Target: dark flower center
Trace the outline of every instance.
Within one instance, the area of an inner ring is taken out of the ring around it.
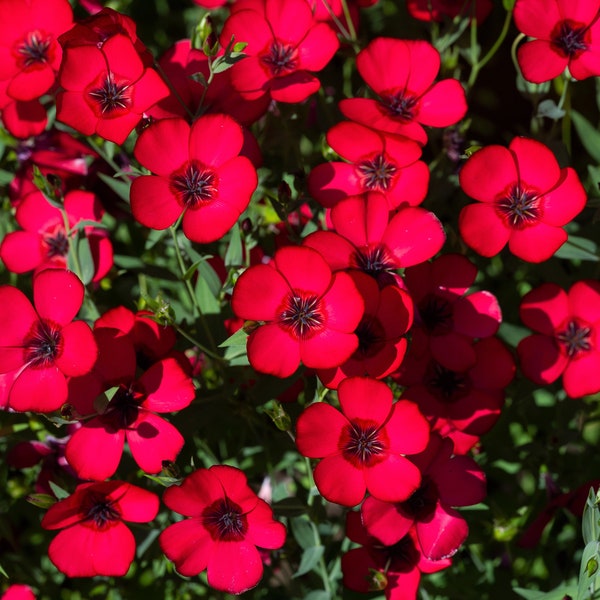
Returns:
[[[120,520],[121,516],[119,511],[114,505],[114,501],[112,501],[103,496],[91,493],[87,501],[88,506],[85,512],[86,512],[85,521],[90,521],[99,529],[107,528],[111,522]]]
[[[542,211],[539,194],[526,190],[521,189],[518,185],[515,185],[506,197],[499,200],[497,204],[497,210],[505,219],[510,227],[521,229],[536,222],[541,217]]]
[[[357,168],[362,179],[362,183],[365,188],[369,190],[387,191],[391,187],[395,173],[399,170],[393,163],[389,162],[383,154],[379,154],[375,158],[363,161],[357,164]]]
[[[453,313],[450,303],[446,300],[433,294],[428,294],[419,305],[419,316],[424,327],[430,334],[435,333],[440,334],[450,331],[452,327],[452,319]]]
[[[48,58],[48,52],[51,42],[49,37],[43,35],[38,31],[28,33],[24,41],[18,46],[17,51],[23,58],[24,66],[29,67],[33,65],[47,62]]]
[[[68,254],[69,246],[68,238],[63,230],[58,229],[54,233],[44,237],[44,242],[47,247],[46,253],[48,258],[52,258],[56,256],[63,257]]]
[[[35,323],[32,332],[24,345],[27,350],[27,355],[26,360],[28,365],[32,367],[46,368],[50,366],[61,352],[62,340],[62,336],[61,332],[49,323],[41,320]]]
[[[374,424],[364,424],[354,421],[346,426],[342,432],[340,441],[342,453],[347,460],[359,466],[370,467],[384,458],[381,455],[387,450],[387,441],[382,434],[380,428]]]
[[[414,520],[425,521],[434,512],[439,494],[436,486],[432,480],[428,477],[424,476],[420,487],[405,501],[401,503],[402,509],[412,516]]]
[[[324,319],[320,298],[316,296],[302,296],[293,294],[288,297],[286,303],[286,307],[280,315],[280,323],[288,327],[297,338],[301,339],[305,339],[323,327]]]
[[[239,541],[244,539],[247,528],[247,518],[242,512],[240,506],[233,502],[228,497],[214,502],[203,511],[202,516],[202,522],[214,540],[225,541]]]
[[[171,184],[182,203],[184,207],[192,209],[202,203],[205,203],[213,199],[217,193],[217,176],[212,170],[202,167],[192,162],[187,165],[183,171],[171,177]]]
[[[582,352],[586,352],[591,349],[590,336],[591,332],[591,328],[581,326],[574,321],[570,321],[564,330],[556,335],[557,340],[563,347],[568,357],[571,358]]]
[[[128,386],[122,385],[116,392],[111,400],[102,416],[104,421],[110,423],[113,428],[120,429],[126,429],[132,425],[138,417],[140,404],[142,398],[142,394],[134,390],[133,384]]]
[[[268,54],[262,57],[262,61],[266,64],[274,76],[278,76],[295,70],[297,67],[297,60],[295,48],[289,45],[285,45],[278,41],[274,41],[271,46]]]
[[[374,319],[363,319],[359,324],[355,332],[359,340],[359,344],[357,352],[360,358],[365,358],[372,357],[380,351],[385,344],[385,332],[380,322]]]
[[[469,382],[465,374],[450,370],[435,362],[433,362],[429,369],[428,384],[429,389],[443,400],[450,403],[456,401],[465,395],[469,388]]]
[[[393,282],[393,277],[389,276],[391,271],[395,270],[395,266],[391,259],[385,246],[381,245],[378,245],[366,248],[362,248],[355,253],[354,260],[358,269],[376,279],[381,286]]]
[[[551,39],[552,45],[562,54],[567,57],[571,58],[575,57],[588,49],[588,45],[586,41],[587,26],[567,19],[563,21],[556,27]]]
[[[398,93],[394,95],[381,97],[383,104],[392,117],[393,117],[406,122],[412,121],[415,117],[416,111],[415,109],[418,102],[417,98]]]
[[[111,113],[117,110],[129,108],[131,101],[129,93],[130,84],[117,84],[112,74],[107,74],[102,86],[89,92],[89,94],[100,107],[102,114]]]

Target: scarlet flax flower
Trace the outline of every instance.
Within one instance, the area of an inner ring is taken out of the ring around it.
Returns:
[[[479,254],[488,257],[498,254],[507,243],[511,252],[516,256],[526,261],[536,263],[549,259],[567,239],[567,233],[561,228],[576,217],[584,208],[586,201],[586,193],[575,171],[569,167],[561,169],[549,148],[536,140],[516,136],[507,148],[495,145],[486,147],[472,155],[460,171],[459,182],[465,193],[479,202],[465,206],[459,216],[459,230],[464,241]]]
[[[185,478],[180,486],[172,486],[166,490],[163,499],[168,508],[189,518],[170,525],[162,532],[159,538],[161,548],[167,557],[174,562],[178,572],[185,576],[194,576],[206,569],[209,585],[215,589],[235,594],[240,594],[256,586],[263,575],[263,563],[258,548],[271,549],[281,548],[285,542],[286,530],[282,524],[274,520],[270,506],[252,491],[242,471],[233,467],[217,465],[207,469],[200,469]]]
[[[50,544],[48,552],[51,562],[68,577],[125,576],[135,556],[135,540],[133,534],[124,522],[147,523],[156,517],[159,506],[159,499],[155,494],[123,481],[108,481],[96,483],[85,483],[78,486],[72,495],[54,504],[43,517],[41,525],[46,530],[61,530]]]
[[[337,390],[342,412],[324,402],[314,403],[307,407],[298,419],[296,443],[300,453],[310,458],[321,458],[314,471],[315,483],[321,495],[330,501],[347,506],[354,506],[362,501],[367,491],[374,497],[390,502],[405,501],[421,484],[421,474],[418,468],[403,455],[421,452],[427,445],[429,438],[429,425],[414,403],[405,401],[393,402],[393,394],[385,383],[365,377],[349,377],[341,382]]]

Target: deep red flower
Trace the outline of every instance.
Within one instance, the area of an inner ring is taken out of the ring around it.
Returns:
[[[73,321],[83,302],[84,288],[77,276],[68,270],[48,269],[35,276],[33,286],[34,306],[21,291],[11,286],[0,286],[0,303],[3,307],[0,323],[0,373],[16,373],[10,389],[8,399],[8,406],[18,411],[50,412],[59,408],[67,400],[67,388],[66,377],[80,376],[90,372],[96,359],[97,349],[92,332],[87,324],[82,321]]]
[[[534,289],[524,296],[519,310],[522,322],[536,333],[521,340],[517,348],[521,369],[528,378],[541,385],[552,383],[562,375],[563,386],[569,397],[575,398],[600,391],[600,282],[593,280],[581,280],[572,285],[568,293],[555,284],[547,283]]]
[[[486,494],[485,474],[472,458],[465,456],[452,456],[453,444],[451,440],[432,433],[428,447],[422,453],[409,457],[422,472],[422,482],[418,489],[404,502],[392,504],[368,496],[361,508],[362,522],[368,533],[388,546],[396,545],[414,525],[421,553],[429,560],[442,560],[455,554],[468,535],[468,527],[464,518],[452,507],[473,505],[482,501]]]
[[[323,69],[334,55],[340,44],[332,28],[326,23],[316,21],[306,0],[258,0],[254,2],[245,2],[241,8],[234,10],[225,23],[220,38],[222,47],[226,47],[234,35],[235,40],[248,43],[243,52],[248,56],[231,69],[232,84],[244,97],[253,100],[266,97],[282,102],[301,102],[320,88],[320,82],[312,73]]]
[[[8,99],[3,89],[3,82],[0,82],[0,117],[3,125],[10,134],[17,138],[24,139],[42,134],[46,127],[48,121],[46,110],[39,100],[23,101],[16,101]]]
[[[120,462],[126,440],[135,462],[147,473],[159,473],[165,461],[173,461],[183,446],[184,441],[179,431],[158,414],[183,409],[191,403],[195,394],[193,381],[174,358],[166,358],[153,364],[139,376],[136,375],[136,359],[133,345],[128,337],[113,329],[100,327],[93,330],[99,349],[98,360],[93,373],[86,377],[69,380],[69,400],[77,416],[82,418],[81,427],[73,434],[66,447],[66,456],[69,463],[81,478],[100,480],[108,478],[114,474]],[[109,401],[100,394],[112,388]]]
[[[1,597],[1,600],[36,600],[35,595],[29,586],[22,584],[14,584],[10,585]]]
[[[461,353],[460,347],[454,350],[450,347],[440,361],[434,360],[429,352],[413,344],[400,368],[397,380],[407,387],[401,397],[416,403],[423,414],[430,420],[433,429],[445,437],[449,437],[454,441],[456,453],[464,454],[478,441],[479,437],[491,429],[499,417],[504,401],[504,390],[514,377],[515,367],[513,359],[507,348],[496,337],[489,337],[474,343],[475,360],[473,364],[471,353]]]
[[[473,340],[488,337],[496,333],[502,318],[500,306],[495,296],[484,289],[467,294],[477,275],[477,267],[465,257],[457,254],[445,254],[430,262],[425,262],[405,270],[404,282],[417,308],[415,327],[412,332],[414,344],[427,345],[434,358],[446,362],[446,366],[453,364],[452,357],[459,357],[459,362],[464,365],[464,356],[470,356],[472,365],[475,361],[475,353],[472,347]]]
[[[325,402],[313,403],[298,418],[296,442],[299,452],[304,456],[321,459],[314,471],[315,484],[323,497],[330,501],[347,506],[354,506],[362,501],[367,491],[374,497],[390,502],[399,502],[407,499],[421,485],[421,474],[418,468],[404,456],[421,452],[426,447],[429,437],[429,425],[414,403],[402,401],[393,403],[393,393],[386,384],[377,380],[361,377],[349,377],[340,383],[338,390],[341,412]]]
[[[245,320],[264,321],[248,336],[247,349],[249,362],[257,371],[283,377],[291,376],[302,363],[309,368],[335,368],[347,360],[358,347],[358,338],[354,332],[363,315],[364,307],[363,301],[352,280],[346,273],[333,273],[320,254],[311,248],[290,246],[279,249],[269,264],[254,265],[245,271],[237,281],[233,291],[232,306],[234,313]]]
[[[407,0],[407,8],[411,16],[420,20],[427,21],[442,21],[444,17],[452,19],[459,15],[470,17],[474,14],[476,21],[479,24],[485,20],[493,8],[493,4],[491,0]]]
[[[146,523],[156,518],[159,506],[159,499],[155,494],[123,481],[108,481],[97,483],[80,484],[71,495],[53,505],[43,517],[41,524],[44,529],[53,530],[62,529],[50,544],[48,552],[50,559],[59,570],[69,577],[125,576],[135,556],[135,538],[124,522]]]
[[[228,115],[204,115],[191,126],[182,119],[164,119],[143,130],[134,149],[135,158],[155,175],[137,177],[133,182],[131,190],[131,206],[134,217],[145,226],[155,229],[167,229],[183,214],[183,233],[191,240],[202,243],[208,243],[219,239],[231,228],[248,205],[252,194],[257,186],[257,174],[249,159],[239,155],[243,142],[241,126]]]
[[[358,348],[348,360],[335,369],[317,369],[317,375],[327,387],[335,389],[344,378],[352,376],[367,376],[377,379],[382,379],[397,369],[400,365],[407,348],[407,341],[404,336],[412,325],[413,315],[413,305],[410,295],[396,286],[388,285],[380,289],[378,283],[366,273],[352,270],[350,274],[363,299],[365,307],[364,315],[355,332],[359,341]]]
[[[416,206],[425,199],[429,182],[429,170],[425,162],[418,160],[421,155],[421,148],[417,143],[404,137],[380,133],[359,124],[347,121],[333,126],[327,133],[327,142],[340,156],[350,162],[335,161],[318,165],[309,173],[308,184],[310,194],[325,207],[330,208],[345,197],[371,192],[380,192],[386,196],[390,210],[403,206]]]
[[[145,66],[130,37],[124,34],[116,34],[100,45],[66,45],[59,74],[59,83],[62,89],[56,96],[57,119],[86,135],[95,134],[121,145],[141,119],[144,112],[157,102],[168,95],[169,89],[156,71]]]
[[[600,50],[597,45],[600,38],[600,2],[596,0],[577,2],[570,0],[517,0],[514,10],[515,25],[524,34],[535,39],[520,46],[517,51],[517,59],[524,78],[529,81],[539,83],[550,80],[558,76],[568,67],[570,74],[577,80],[600,75]]]
[[[420,552],[414,529],[410,530],[400,541],[392,545],[387,545],[369,534],[361,523],[360,512],[347,512],[346,535],[350,540],[361,545],[361,547],[352,549],[342,556],[341,562],[344,586],[352,590],[364,593],[384,590],[386,600],[416,600],[420,581],[421,573],[434,573],[450,566],[451,558],[435,561],[429,560]]]
[[[406,136],[422,144],[427,143],[427,135],[422,126],[444,127],[457,123],[465,115],[467,108],[465,93],[458,79],[447,79],[434,83],[440,67],[440,54],[429,42],[417,40],[403,40],[379,37],[374,40],[358,54],[356,61],[358,71],[364,80],[377,95],[378,99],[362,98],[343,99],[340,103],[340,110],[348,119],[380,131]]]
[[[20,101],[30,101],[40,97],[51,89],[55,82],[57,72],[61,61],[62,51],[56,38],[72,26],[73,16],[71,6],[67,0],[0,0],[0,86],[5,87],[6,94],[10,99]]]
[[[331,209],[330,218],[335,231],[318,231],[311,234],[303,240],[303,245],[316,249],[325,259],[333,271],[352,269],[361,270],[376,279],[381,287],[393,283],[397,283],[398,277],[397,270],[419,264],[433,257],[441,248],[446,238],[442,225],[434,214],[420,207],[404,207],[390,217],[389,207],[384,195],[376,192],[358,196],[352,196],[340,201]]]
[[[567,239],[567,233],[561,228],[580,213],[586,202],[586,194],[575,171],[569,167],[561,169],[555,157],[548,147],[537,141],[522,137],[515,137],[507,148],[495,145],[486,147],[472,155],[461,170],[459,176],[460,184],[465,193],[480,202],[463,207],[459,216],[459,230],[464,241],[479,254],[488,257],[498,254],[507,243],[511,252],[521,259],[536,263],[549,259]]]
[[[217,465],[210,468],[197,470],[183,480],[181,486],[172,486],[165,491],[163,499],[168,508],[189,518],[171,525],[161,533],[159,540],[161,548],[167,557],[174,562],[178,572],[185,576],[194,576],[206,569],[209,585],[215,589],[235,594],[240,594],[256,586],[263,575],[263,564],[258,548],[278,549],[285,543],[286,528],[273,518],[271,507],[251,490],[242,471],[233,467]]]
[[[14,216],[22,229],[6,234],[0,246],[0,257],[10,272],[23,273],[33,270],[38,271],[52,267],[67,268],[70,248],[62,211],[50,204],[40,191],[33,191],[22,199]],[[101,203],[93,193],[82,190],[72,190],[65,195],[64,206],[71,231],[83,220],[100,222],[104,213]],[[91,281],[100,281],[108,272],[113,264],[113,255],[112,244],[105,229],[86,225],[83,229],[94,263],[94,271]]]

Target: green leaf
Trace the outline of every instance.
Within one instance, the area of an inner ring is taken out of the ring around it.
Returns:
[[[61,500],[69,497],[70,494],[65,490],[61,487],[51,481],[48,481],[49,485],[52,491],[58,500]]]
[[[98,175],[101,180],[108,185],[108,187],[118,195],[122,199],[129,204],[130,200],[130,194],[131,180],[125,181],[121,179],[116,179],[98,171]]]
[[[233,266],[237,267],[243,265],[242,244],[239,224],[232,228],[229,243],[224,258],[225,266],[229,267]]]
[[[198,277],[195,288],[195,294],[199,305],[202,311],[205,315],[220,314],[221,308],[219,301],[213,294],[210,288],[206,282],[202,277]]]
[[[63,210],[62,193],[60,190],[60,182],[53,186],[47,177],[43,175],[38,166],[34,164],[33,167],[33,184],[39,189],[50,204],[56,208]]]
[[[95,272],[95,266],[88,238],[85,235],[78,238],[76,250],[81,270],[81,278],[84,285],[89,284],[93,279]]]
[[[600,531],[598,523],[600,518],[600,511],[596,502],[596,494],[591,486],[584,508],[582,520],[582,532],[584,543],[587,544],[593,541],[599,541],[600,535]]]
[[[581,114],[575,110],[571,110],[571,118],[576,131],[584,147],[590,156],[598,163],[600,163],[600,132]]]
[[[49,508],[57,502],[56,498],[52,495],[41,493],[36,493],[30,494],[26,497],[27,502],[28,502],[39,508],[45,509]]]
[[[514,7],[516,0],[503,0],[503,6],[506,11],[512,11]]]
[[[303,575],[311,571],[318,565],[319,561],[323,555],[324,547],[320,545],[314,546],[308,548],[303,552],[298,569],[293,576],[295,578]]]
[[[108,229],[107,225],[96,221],[84,219],[76,223],[71,229],[71,231],[76,231],[81,230],[86,227],[90,227],[104,229]]]
[[[528,590],[524,588],[514,588],[513,591],[518,595],[526,600],[563,600],[566,596],[570,596],[574,597],[577,592],[576,586],[572,585],[564,585],[564,584],[548,592],[537,591],[533,590]]]
[[[596,579],[597,577],[597,569],[598,561],[600,558],[598,552],[600,545],[598,541],[590,541],[585,547],[581,560],[578,589],[577,594],[577,600],[588,600],[590,596],[589,588]],[[595,569],[590,569],[590,565],[594,566],[595,563]]]
[[[600,259],[598,255],[598,247],[596,243],[586,238],[579,237],[570,235],[567,241],[555,252],[554,256],[558,258],[567,259],[577,259],[598,262]]]
[[[246,343],[248,335],[242,327],[218,346],[221,348],[232,346],[246,346]]]
[[[9,171],[4,170],[0,168],[0,185],[7,185],[15,178],[15,174]]]
[[[314,525],[306,515],[295,517],[293,517],[290,522],[292,533],[295,539],[304,550],[315,547],[315,542],[319,539]]]

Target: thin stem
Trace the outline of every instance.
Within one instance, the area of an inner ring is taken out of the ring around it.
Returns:
[[[88,143],[94,151],[98,153],[103,160],[111,166],[117,176],[128,182],[130,181],[127,175],[122,172],[122,170],[112,158],[108,156],[103,147],[94,141],[90,135],[86,139]]]
[[[357,39],[356,32],[352,19],[348,5],[347,0],[341,0],[342,7],[344,15],[348,28],[350,36],[350,40],[354,43]]]
[[[158,61],[154,61],[154,67],[159,73],[179,103],[184,109],[189,117],[193,120],[195,116],[187,105],[184,101],[181,96],[168,77],[161,66]]]
[[[561,99],[560,98],[559,108],[564,108],[565,114],[562,120],[562,140],[570,156],[571,153],[571,96],[569,82],[567,78]]]
[[[208,349],[192,336],[188,333],[176,323],[172,325],[177,332],[194,346],[196,347],[203,353],[217,361],[224,362],[224,358]]]

